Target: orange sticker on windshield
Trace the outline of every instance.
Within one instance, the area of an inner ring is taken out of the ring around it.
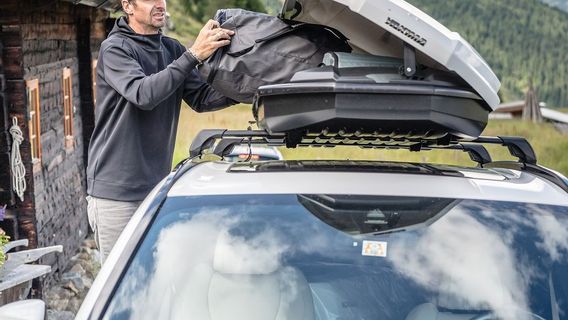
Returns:
[[[368,241],[364,240],[363,242],[362,249],[362,255],[365,256],[386,257],[387,255],[387,242],[375,241]]]

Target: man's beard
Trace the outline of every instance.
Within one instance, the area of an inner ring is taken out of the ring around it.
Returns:
[[[158,22],[152,22],[152,26],[159,29],[164,27],[166,23],[165,20],[164,21]]]
[[[155,10],[154,9],[151,11],[151,15],[150,17],[151,21],[151,25],[156,28],[163,28],[166,24],[166,13],[165,11]],[[154,15],[157,14],[162,14],[163,18],[161,21],[155,21],[154,19]]]

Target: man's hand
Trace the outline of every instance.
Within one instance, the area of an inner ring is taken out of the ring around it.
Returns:
[[[222,29],[217,21],[213,20],[209,20],[201,30],[198,35],[192,47],[189,49],[194,56],[202,61],[206,59],[212,55],[216,49],[230,44],[230,37],[234,35],[234,31],[226,29]]]

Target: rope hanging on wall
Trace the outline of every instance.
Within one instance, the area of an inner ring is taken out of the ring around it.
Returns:
[[[12,137],[13,141],[11,153],[11,165],[12,175],[13,189],[22,202],[24,199],[24,192],[26,189],[26,184],[25,177],[26,171],[24,166],[22,162],[20,151],[20,146],[24,139],[21,129],[18,125],[18,121],[16,117],[13,117],[13,124],[9,131]]]

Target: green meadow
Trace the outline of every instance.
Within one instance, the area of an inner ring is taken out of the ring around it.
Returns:
[[[334,148],[312,148],[280,149],[285,159],[305,159],[305,158],[326,160],[333,159],[369,160],[441,163],[471,166],[475,165],[464,152],[451,150],[434,150],[422,152],[411,152],[407,150],[378,150],[347,147],[338,147]],[[568,175],[568,134],[563,134],[551,124],[547,123],[536,124],[519,120],[491,120],[483,134],[489,136],[523,136],[529,141],[535,150],[540,164]],[[209,113],[195,113],[184,104],[179,123],[173,165],[187,157],[190,144],[197,133],[203,129],[219,128],[236,129],[246,129],[253,118],[250,105],[238,105],[220,111]],[[494,160],[508,160],[513,159],[505,147],[493,146],[486,146]]]
[[[518,25],[519,21],[509,19],[511,12],[493,9],[504,6],[501,2],[481,1],[457,1],[451,5],[459,7],[462,13],[456,17],[469,17],[465,25],[460,18],[456,20],[455,9],[444,2],[428,0],[412,0],[423,9],[432,13],[444,23],[460,32],[481,52],[505,83],[503,89],[510,100],[522,99],[527,81],[516,83],[534,73],[524,71],[520,74],[509,72],[511,65],[516,72],[521,72],[520,66],[540,70],[548,70],[545,66],[552,65],[556,73],[566,70],[557,67],[554,51],[536,52],[530,51],[538,46],[519,48],[518,42],[523,45],[536,34],[543,34],[538,37],[539,41],[556,41],[558,33],[562,33],[562,27],[549,28],[550,25],[556,26],[561,22],[562,26],[568,25],[559,18],[563,13],[527,0],[520,1],[518,6],[508,6],[507,8],[514,11],[513,17],[531,14],[540,17],[548,17],[547,24]],[[491,120],[483,135],[522,136],[528,139],[535,150],[540,164],[568,175],[568,134],[562,134],[549,123],[535,124],[518,120]],[[435,150],[423,152],[412,152],[405,150],[379,150],[338,147],[339,148],[316,148],[280,149],[286,159],[312,158],[317,159],[350,159],[448,163],[462,165],[475,165],[463,151]],[[188,156],[189,146],[194,136],[202,129],[211,128],[246,129],[253,119],[250,105],[238,105],[218,112],[198,114],[184,105],[179,124],[174,159],[174,165]],[[190,45],[202,26],[183,6],[181,0],[168,0],[168,8],[177,29],[167,33],[186,45]],[[557,85],[565,83],[554,77],[547,77],[546,81],[538,77],[549,75],[542,71],[534,81],[540,84],[540,92],[556,92],[555,98],[549,101],[560,101],[566,93],[557,90]],[[493,15],[505,15],[509,24],[499,23],[499,28],[508,28],[512,25],[516,26],[516,37],[505,36],[503,32],[487,32],[486,28],[496,21],[501,21]],[[512,159],[505,147],[487,146],[494,160],[505,160]],[[265,0],[268,9],[280,9],[279,1]],[[483,9],[472,15],[469,11],[479,7]],[[521,51],[530,58],[520,55],[510,55]],[[523,64],[516,63],[517,58],[523,60]],[[556,110],[568,112],[568,107]],[[561,51],[561,47],[553,48]],[[564,105],[558,103],[553,106]],[[516,90],[516,94],[510,94]]]

